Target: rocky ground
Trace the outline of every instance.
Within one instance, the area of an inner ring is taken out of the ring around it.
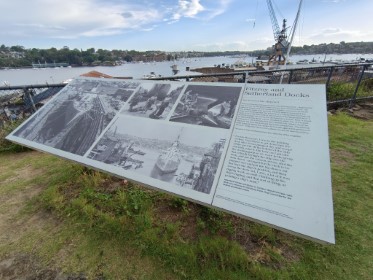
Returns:
[[[373,118],[373,102],[364,102],[366,103],[357,104],[350,109],[346,108],[332,109],[327,112],[330,114],[335,114],[339,112],[345,112],[350,115],[357,118],[365,120],[372,120]]]

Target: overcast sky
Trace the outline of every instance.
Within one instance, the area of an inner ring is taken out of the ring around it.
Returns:
[[[263,49],[273,45],[273,33],[266,0],[162,0],[156,1],[142,0],[0,0],[0,39],[0,44],[40,48],[61,47],[65,46],[82,49],[90,48],[180,51],[192,50],[201,51],[248,50]],[[348,42],[365,41],[373,41],[373,0],[304,0],[298,29],[293,45]],[[284,16],[290,25],[294,22],[299,0],[273,0],[277,19],[280,25]]]

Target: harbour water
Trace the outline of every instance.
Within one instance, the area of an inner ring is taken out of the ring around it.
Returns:
[[[234,57],[223,56],[219,57],[210,57],[196,58],[180,59],[174,62],[164,61],[166,62],[140,63],[128,63],[118,66],[75,67],[69,68],[65,67],[61,68],[19,69],[10,69],[0,70],[0,86],[4,86],[4,81],[8,85],[14,86],[23,85],[30,85],[50,83],[60,83],[68,79],[74,78],[82,74],[95,70],[116,77],[132,77],[135,79],[140,79],[152,72],[156,75],[167,76],[172,76],[172,71],[171,66],[176,63],[180,71],[178,75],[186,75],[191,73],[186,72],[186,67],[189,67],[190,69],[202,67],[211,67],[217,65],[230,65],[240,61],[247,63],[254,63],[256,58],[247,56],[243,57]],[[318,61],[325,62],[332,60],[335,61],[355,61],[361,58],[369,59],[373,59],[373,54],[333,54],[327,55],[322,54],[318,55],[295,55],[290,57],[290,61],[295,62],[302,60],[306,60],[310,61],[314,59]],[[301,65],[301,67],[306,67],[306,65]]]

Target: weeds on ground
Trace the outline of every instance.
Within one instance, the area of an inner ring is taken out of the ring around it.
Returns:
[[[77,168],[81,170],[75,173],[70,183],[50,186],[41,197],[40,201],[44,208],[55,211],[63,217],[69,217],[102,242],[107,239],[114,240],[123,246],[130,246],[138,249],[141,253],[158,259],[177,276],[181,278],[196,278],[215,279],[225,275],[229,278],[237,278],[241,279],[247,275],[254,275],[259,279],[264,279],[271,275],[275,272],[274,268],[281,257],[277,246],[287,246],[281,243],[280,238],[275,238],[277,242],[267,246],[263,232],[258,233],[257,239],[245,248],[240,243],[247,243],[243,236],[249,236],[251,227],[244,224],[253,226],[257,228],[266,228],[215,210],[157,192],[148,190],[120,179],[114,178],[102,173],[84,168]],[[261,262],[266,265],[257,270]],[[276,235],[275,230],[269,229]]]
[[[329,87],[327,88],[328,100],[328,101],[343,100],[348,99],[352,97],[355,89],[356,87],[356,83],[337,82],[335,81],[330,83]]]
[[[0,129],[0,153],[2,153],[6,152],[11,153],[29,151],[30,149],[12,142],[5,139],[5,137],[9,134],[23,122],[21,121],[16,121],[14,122],[5,122],[3,127],[1,128]]]
[[[336,246],[324,246],[300,239],[265,226],[250,222],[234,216],[145,188],[75,164],[52,164],[55,170],[45,173],[47,177],[38,181],[49,186],[38,199],[35,204],[56,214],[73,225],[72,230],[78,233],[84,245],[84,250],[96,256],[85,269],[97,265],[98,260],[102,261],[101,255],[110,252],[112,244],[121,249],[111,250],[125,262],[128,258],[128,250],[134,250],[141,255],[152,259],[165,270],[170,272],[172,278],[201,279],[313,279],[367,279],[373,274],[371,262],[373,258],[372,216],[373,182],[371,172],[373,149],[373,123],[354,119],[346,115],[341,114],[329,117],[330,140],[335,210]],[[105,265],[99,270],[110,279],[118,275],[118,269],[109,258],[105,258]],[[77,267],[84,262],[82,256],[89,257],[80,252],[69,260],[69,267]]]
[[[327,89],[328,101],[346,100],[352,98],[357,84],[356,82],[349,82],[331,81]],[[373,78],[369,78],[371,79],[366,79],[362,81],[360,85],[356,94],[356,97],[361,97],[372,96],[373,92]]]

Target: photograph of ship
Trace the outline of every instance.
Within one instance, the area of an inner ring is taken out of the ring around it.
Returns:
[[[234,115],[239,97],[242,87],[240,86],[216,86],[194,85],[189,85],[186,89],[172,116],[171,116],[170,121],[207,126],[229,129]]]
[[[125,107],[121,112],[122,114],[126,114],[135,116],[146,117],[154,119],[163,119],[167,118],[169,114],[179,95],[184,87],[184,85],[172,84],[165,84],[143,83]]]
[[[105,133],[88,155],[88,158],[102,162],[128,170],[159,180],[170,183],[176,186],[190,189],[204,193],[209,194],[211,190],[223,151],[226,139],[228,135],[226,130],[216,130],[177,126],[175,125],[155,122],[151,122],[141,118],[129,120],[122,116],[120,116]]]
[[[120,110],[140,83],[136,82],[112,81],[106,80],[78,79],[69,84],[62,90],[58,96],[42,108],[23,126],[17,131],[14,135],[19,137],[78,155],[84,155],[109,123]]]

